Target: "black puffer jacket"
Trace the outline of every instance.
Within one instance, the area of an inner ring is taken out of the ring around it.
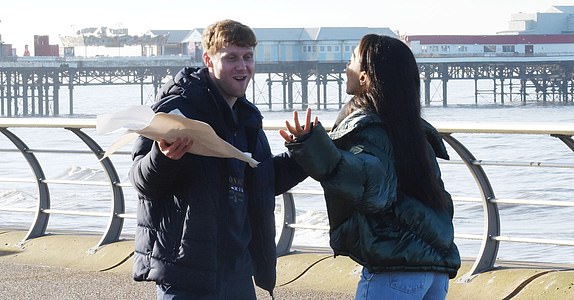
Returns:
[[[300,141],[286,144],[296,161],[315,179],[321,182],[324,189],[330,224],[330,243],[336,255],[347,255],[371,272],[394,271],[433,271],[447,273],[453,278],[460,266],[460,256],[454,241],[454,231],[452,222],[453,212],[452,201],[449,202],[449,210],[438,212],[425,206],[419,201],[399,191],[393,156],[393,149],[381,119],[375,114],[357,110],[349,115],[328,135],[321,125],[314,128],[311,133]],[[427,137],[431,145],[429,152],[435,162],[436,176],[440,178],[440,171],[434,155],[448,158],[444,145],[432,126],[425,122]],[[451,196],[445,191],[449,200]]]
[[[187,154],[180,160],[171,160],[162,154],[156,144],[148,139],[140,137],[136,142],[133,152],[134,163],[130,173],[130,178],[139,195],[133,276],[136,281],[155,281],[160,284],[167,284],[183,289],[214,291],[217,287],[218,258],[224,252],[219,235],[225,221],[220,215],[220,208],[228,198],[229,182],[229,165],[225,159]],[[276,281],[276,258],[274,214],[275,196],[286,191],[305,178],[304,172],[286,153],[273,157],[262,127],[262,117],[258,109],[244,98],[239,98],[235,105],[239,119],[237,123],[245,128],[249,151],[260,164],[255,168],[246,167],[245,185],[249,206],[249,215],[253,238],[248,246],[254,264],[255,281],[258,286],[272,292]],[[209,123],[221,138],[229,137],[233,130],[231,110],[217,99],[206,69],[185,68],[176,75],[173,81],[165,86],[158,102],[152,108],[157,112],[170,112],[177,109],[186,117]]]

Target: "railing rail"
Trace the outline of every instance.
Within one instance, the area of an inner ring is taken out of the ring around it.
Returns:
[[[130,187],[129,183],[121,182],[115,167],[110,158],[102,158],[104,152],[96,141],[83,130],[92,129],[97,125],[95,119],[61,119],[57,118],[43,119],[17,119],[5,118],[0,120],[0,132],[12,142],[17,149],[0,149],[0,152],[20,152],[34,174],[33,178],[0,178],[0,182],[21,182],[36,183],[38,190],[38,202],[36,207],[32,209],[9,207],[0,207],[0,211],[23,212],[35,212],[34,220],[22,242],[44,235],[49,222],[49,216],[53,214],[104,217],[108,218],[107,226],[99,242],[90,251],[96,251],[99,247],[119,240],[125,218],[135,218],[135,213],[125,213],[124,187]],[[471,269],[462,280],[470,280],[474,275],[493,269],[497,256],[500,242],[547,244],[567,246],[574,246],[574,240],[530,238],[524,237],[502,236],[498,204],[510,204],[567,207],[574,207],[574,202],[570,201],[511,199],[500,199],[496,197],[489,178],[483,168],[484,165],[572,169],[574,164],[558,163],[511,161],[487,161],[478,159],[453,134],[511,134],[544,135],[554,137],[563,142],[570,150],[574,151],[574,124],[546,124],[490,123],[486,124],[474,123],[434,123],[442,137],[460,157],[461,161],[440,161],[446,164],[464,164],[473,177],[480,193],[480,198],[453,196],[453,201],[482,203],[484,215],[483,235],[475,234],[456,233],[455,238],[481,241],[480,250]],[[42,166],[35,155],[40,153],[67,154],[94,154],[107,176],[108,181],[63,180],[45,178]],[[103,212],[89,212],[76,210],[54,209],[50,207],[50,185],[58,185],[110,186],[112,190],[111,210]],[[89,150],[48,149],[32,149],[19,137],[10,130],[14,128],[47,128],[57,130],[69,130],[82,140]],[[295,195],[322,195],[322,191],[296,188],[284,194],[281,204],[283,215],[277,246],[278,256],[291,252],[295,229],[328,230],[329,227],[296,223]],[[275,130],[283,126],[266,122],[265,129]],[[118,151],[115,155],[128,156],[128,151]]]

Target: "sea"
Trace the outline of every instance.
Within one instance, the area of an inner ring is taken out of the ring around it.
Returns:
[[[477,159],[493,162],[523,162],[532,163],[529,167],[517,166],[523,163],[508,163],[504,166],[486,165],[484,168],[497,199],[513,199],[571,201],[574,196],[574,152],[557,138],[543,135],[503,134],[468,134],[452,135],[469,149]],[[493,94],[475,96],[474,81],[449,81],[448,106],[443,106],[441,99],[432,100],[430,105],[423,108],[423,117],[431,123],[437,122],[523,123],[526,128],[529,123],[574,124],[574,106],[570,103],[531,101],[524,103],[510,97],[503,103],[494,100]],[[506,237],[563,240],[574,241],[574,207],[554,207],[514,204],[499,204],[501,235]],[[60,115],[67,118],[92,118],[136,105],[151,105],[154,97],[152,87],[144,87],[142,100],[140,86],[91,86],[74,88],[73,115],[69,115],[70,107],[67,90],[60,90]],[[45,178],[54,180],[107,181],[107,177],[94,154],[69,154],[40,152],[35,154],[42,165]],[[110,212],[112,193],[109,186],[62,184],[49,184],[51,209],[99,212]],[[574,263],[574,246],[565,246],[501,241],[498,254],[498,259],[558,263]],[[64,129],[10,128],[32,149],[72,149],[82,151],[89,149],[72,133]],[[446,189],[456,198],[481,198],[476,182],[453,149],[447,146],[452,162],[439,161]],[[34,183],[0,181],[0,208],[30,209],[37,207],[38,191]],[[456,234],[482,235],[485,219],[483,207],[480,202],[455,202],[454,222]],[[50,216],[47,231],[105,232],[109,219],[104,217],[75,216],[54,214]],[[324,201],[321,195],[297,195],[295,199],[297,223],[327,227],[327,218]],[[260,107],[266,121],[279,122],[292,119],[292,111],[284,110],[280,99],[274,99],[271,111],[262,96],[267,94],[264,82],[258,82],[257,77],[246,95]],[[20,153],[8,150],[0,155],[0,179],[15,178],[32,178],[32,172]],[[293,243],[297,246],[329,247],[327,231],[318,229],[297,229]],[[28,228],[33,222],[34,214],[26,211],[9,212],[0,210],[0,228]],[[316,100],[309,100],[309,105],[324,124],[331,125],[338,113],[337,90],[327,97],[328,107],[318,110]],[[128,173],[131,161],[129,144],[111,157],[122,183],[129,184]],[[480,240],[457,238],[456,242],[463,257],[477,257],[481,247]],[[104,149],[121,136],[120,132],[100,136],[92,129],[84,129]],[[124,188],[126,214],[136,214],[136,196],[131,185]],[[285,152],[283,140],[276,131],[268,131],[267,135],[274,153]],[[131,237],[135,231],[135,219],[125,219],[123,236]],[[320,184],[308,178],[295,189],[321,190]],[[16,149],[6,137],[0,136],[0,149]],[[565,165],[570,167],[539,167],[544,164]],[[480,83],[482,90],[491,89],[488,83]],[[302,113],[301,104],[295,101],[294,108]],[[281,221],[280,208],[278,204],[277,223]],[[317,95],[311,88],[308,95]]]

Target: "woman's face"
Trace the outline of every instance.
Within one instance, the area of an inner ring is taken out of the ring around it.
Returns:
[[[348,63],[346,69],[346,75],[347,79],[346,84],[346,93],[350,95],[359,95],[363,87],[360,81],[365,79],[360,76],[365,76],[364,71],[361,71],[361,58],[359,54],[359,47],[357,46],[354,50]]]

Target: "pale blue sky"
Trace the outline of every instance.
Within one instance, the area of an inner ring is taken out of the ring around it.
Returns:
[[[13,44],[21,53],[24,44],[33,44],[33,35],[50,35],[50,41],[53,45],[58,42],[58,34],[70,34],[74,28],[109,26],[129,28],[130,34],[138,34],[149,29],[189,29],[206,26],[216,20],[227,18],[235,19],[253,27],[320,27],[333,26],[356,27],[387,27],[402,34],[492,34],[507,29],[511,14],[521,12],[532,13],[545,11],[554,5],[574,5],[574,1],[548,0],[483,0],[479,1],[449,0],[381,0],[345,1],[336,0],[324,1],[302,0],[275,1],[269,0],[255,0],[173,1],[167,2],[143,0],[138,1],[100,0],[92,2],[64,0],[60,1],[26,0],[22,1],[3,1],[0,7],[0,33],[4,42]]]

